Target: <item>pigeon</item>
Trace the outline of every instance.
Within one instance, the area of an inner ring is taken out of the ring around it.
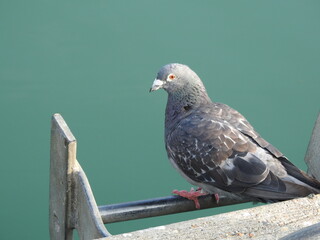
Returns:
[[[174,190],[174,193],[194,201],[198,209],[199,207],[198,197],[205,194],[214,194],[218,202],[220,194],[232,198],[249,199],[254,202],[260,202],[271,203],[320,193],[320,182],[296,167],[276,148],[261,137],[243,115],[229,106],[222,103],[214,102],[210,99],[203,83],[197,74],[186,65],[173,63],[162,67],[158,73],[149,92],[164,89],[168,94],[168,98],[165,113],[165,146],[169,160],[182,176],[191,184],[200,187],[196,192],[192,188],[190,192]]]

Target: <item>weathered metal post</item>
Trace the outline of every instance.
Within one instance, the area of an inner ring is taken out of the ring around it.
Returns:
[[[305,157],[305,161],[308,167],[308,174],[313,175],[316,179],[320,180],[320,114],[319,114],[315,124],[313,130],[309,143],[307,151]]]
[[[98,209],[89,184],[85,174],[76,160],[76,140],[61,115],[57,114],[52,116],[51,135],[50,162],[50,201],[49,214],[50,238],[54,240],[69,240],[73,239],[73,230],[76,229],[81,240],[95,239],[110,236],[110,235],[104,226]]]

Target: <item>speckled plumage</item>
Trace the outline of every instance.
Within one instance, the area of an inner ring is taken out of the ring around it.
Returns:
[[[312,193],[319,193],[320,183],[296,167],[277,149],[262,138],[239,112],[224,104],[211,101],[202,82],[195,72],[185,65],[179,64],[168,64],[161,68],[153,85],[151,91],[163,88],[168,92],[168,99],[165,117],[165,143],[169,159],[175,168],[192,184],[200,187],[210,193],[229,193],[252,198],[254,201],[273,202],[305,196]]]

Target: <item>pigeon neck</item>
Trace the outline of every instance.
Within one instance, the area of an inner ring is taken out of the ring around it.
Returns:
[[[204,105],[212,102],[204,88],[192,88],[187,92],[183,90],[181,91],[176,91],[173,93],[168,93],[168,100],[166,108],[166,117],[165,122],[167,127],[171,127],[170,126],[175,124],[179,119],[194,110]]]

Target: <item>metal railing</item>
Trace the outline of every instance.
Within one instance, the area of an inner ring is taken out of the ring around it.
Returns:
[[[87,178],[76,158],[76,149],[77,145],[76,140],[66,123],[60,114],[54,114],[52,118],[51,133],[50,164],[50,207],[49,211],[50,239],[68,240],[73,239],[73,230],[77,228],[78,234],[80,239],[95,239],[112,236],[103,224],[164,215],[196,210],[194,203],[187,199],[176,196],[171,196],[146,200],[100,206],[97,205]],[[308,173],[320,180],[320,166],[319,161],[316,156],[320,156],[320,114],[319,116],[311,138],[306,156],[306,162],[309,167]],[[221,195],[218,204],[213,196],[207,195],[199,197],[199,201],[202,209],[224,206],[247,202],[250,200],[232,199]]]

